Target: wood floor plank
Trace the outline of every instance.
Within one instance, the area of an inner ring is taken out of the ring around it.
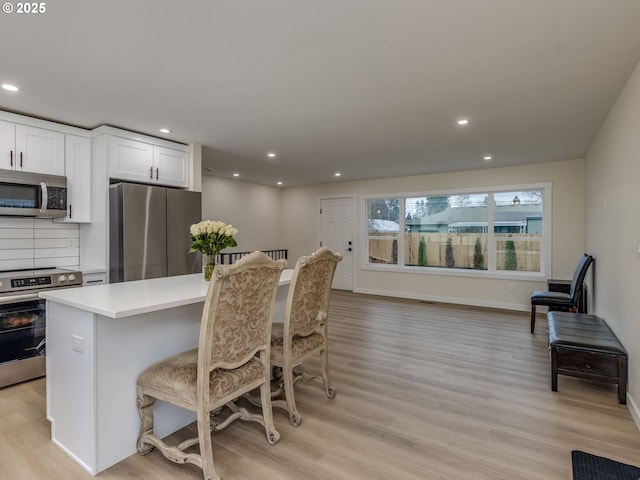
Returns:
[[[286,413],[275,408],[274,416],[282,441],[270,447],[259,425],[238,423],[214,435],[214,456],[218,472],[226,480],[389,480],[461,479],[478,480],[526,480],[571,479],[571,450],[578,449],[640,466],[640,434],[626,407],[617,403],[616,386],[598,384],[575,378],[559,376],[559,392],[550,392],[550,363],[546,341],[544,317],[540,317],[535,335],[530,335],[528,313],[458,306],[333,291],[329,326],[331,375],[339,395],[329,401],[318,384],[296,385],[298,408],[304,419],[299,429],[290,425]],[[50,426],[45,417],[45,381],[40,379],[0,390],[0,478],[10,480],[88,479],[92,478],[50,441]],[[200,469],[169,463],[156,451],[146,456],[134,455],[96,476],[105,480],[163,480],[202,479]],[[178,440],[195,435],[194,424],[171,435]],[[304,368],[310,371],[319,368],[319,359],[312,359]]]

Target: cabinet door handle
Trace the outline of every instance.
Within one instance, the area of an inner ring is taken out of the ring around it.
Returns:
[[[153,167],[150,167],[150,180],[153,180]]]
[[[156,168],[156,180],[160,179],[159,178],[159,168]]]
[[[72,206],[70,203],[69,208],[69,215],[68,215],[71,220],[72,216]]]
[[[23,152],[20,152],[20,168],[23,168]]]
[[[13,150],[11,150],[10,153],[10,165],[13,169]]]

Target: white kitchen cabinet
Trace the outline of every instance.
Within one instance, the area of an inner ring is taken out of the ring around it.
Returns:
[[[65,155],[64,134],[57,132],[40,128],[17,124],[15,131],[15,143],[14,168],[17,170],[47,174],[60,175],[65,175]]]
[[[109,178],[178,187],[188,187],[189,157],[187,152],[129,139],[109,135]]]
[[[65,135],[65,166],[67,181],[67,216],[56,221],[79,223],[87,223],[91,221],[91,139],[74,135]]]
[[[8,122],[0,121],[0,168],[47,174],[60,175],[65,175],[64,150],[64,134],[50,130]]]
[[[10,122],[0,121],[0,168],[5,169],[14,169],[15,151],[15,124]]]
[[[109,165],[109,172],[111,178],[148,183],[153,182],[153,146],[143,142],[112,136],[108,137]]]
[[[106,272],[94,272],[92,273],[83,273],[83,286],[87,286],[102,285],[106,284]]]
[[[154,166],[156,174],[156,179],[160,184],[181,187],[188,187],[189,180],[188,176],[189,154],[186,152],[158,146],[154,146],[153,152],[154,160]]]

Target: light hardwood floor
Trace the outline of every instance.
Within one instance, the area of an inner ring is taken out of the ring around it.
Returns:
[[[339,393],[334,400],[327,399],[317,384],[296,385],[297,403],[304,420],[298,429],[291,426],[284,411],[273,410],[282,441],[270,447],[259,425],[239,422],[214,435],[214,456],[218,473],[226,480],[321,480],[374,479],[394,480],[467,479],[479,480],[516,479],[529,480],[572,479],[570,450],[578,449],[640,466],[640,434],[626,407],[617,403],[616,388],[560,375],[558,393],[551,392],[544,317],[540,315],[535,336],[530,334],[528,314],[385,298],[333,291],[330,314],[330,359],[333,382]],[[45,417],[45,382],[41,379],[0,390],[0,479],[7,480],[88,479],[92,478],[49,441],[49,425]],[[145,457],[135,455],[97,475],[101,479],[202,479],[201,471],[194,467],[174,465],[155,452]],[[174,435],[182,439],[194,434],[193,424]]]

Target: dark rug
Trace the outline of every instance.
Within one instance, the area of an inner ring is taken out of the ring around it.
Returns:
[[[625,464],[606,458],[579,451],[572,451],[573,480],[640,480],[640,468],[632,465]]]

